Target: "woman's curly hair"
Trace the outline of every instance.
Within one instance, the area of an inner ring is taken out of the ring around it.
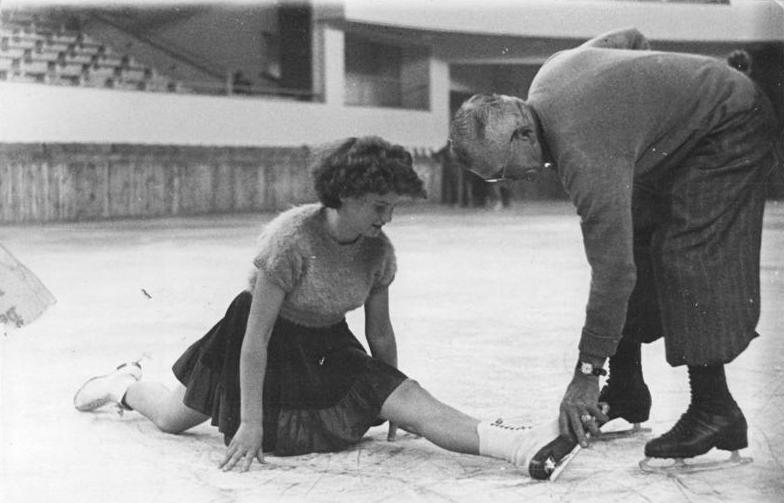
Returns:
[[[392,144],[375,135],[348,139],[322,157],[313,170],[314,186],[319,199],[326,207],[341,208],[341,198],[358,197],[371,193],[384,195],[390,193],[417,198],[426,198],[426,193],[422,181],[413,169],[412,155],[401,146]]]

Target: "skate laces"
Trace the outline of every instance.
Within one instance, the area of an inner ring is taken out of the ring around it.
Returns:
[[[692,416],[691,406],[680,418],[672,428],[672,429],[667,432],[660,437],[662,439],[676,439],[686,437],[690,435],[694,428],[696,421]]]
[[[497,418],[493,423],[492,421],[491,426],[511,431],[522,431],[531,429],[531,426],[513,425],[504,423],[503,418]]]
[[[122,363],[116,367],[115,372],[120,371],[128,374],[134,376],[138,380],[140,376],[142,370],[142,366],[141,362],[146,359],[148,360],[152,360],[152,356],[148,352],[144,352],[138,359]]]

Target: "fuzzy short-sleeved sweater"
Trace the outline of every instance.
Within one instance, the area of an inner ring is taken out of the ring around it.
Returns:
[[[396,271],[396,261],[392,244],[383,232],[376,237],[361,236],[352,244],[339,244],[326,230],[326,208],[320,204],[306,204],[283,212],[266,226],[259,238],[259,250],[253,263],[270,280],[286,292],[279,315],[288,320],[304,326],[317,327],[332,325],[342,320],[346,313],[363,305],[373,291],[386,287],[393,281]]]
[[[543,65],[531,85],[527,100],[537,113],[564,186],[580,215],[586,253],[592,269],[591,286],[580,350],[595,356],[612,356],[620,339],[628,300],[635,283],[635,266],[633,258],[632,189],[634,181],[669,170],[683,155],[682,149],[696,138],[718,131],[727,120],[754,107],[756,90],[752,81],[720,60],[704,56],[663,52],[582,47],[556,54]]]

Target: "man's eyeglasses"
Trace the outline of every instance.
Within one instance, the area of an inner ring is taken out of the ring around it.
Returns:
[[[505,174],[506,168],[506,163],[503,168],[495,175],[488,178],[484,178],[485,183],[496,183],[501,182],[506,180]]]
[[[506,155],[504,161],[503,167],[494,174],[489,177],[483,179],[487,183],[496,183],[501,182],[507,180],[506,175],[506,167],[508,166],[509,162],[512,152],[512,146],[513,142],[517,139],[517,135],[519,134],[519,130],[516,130],[511,136],[509,141],[507,145]]]
[[[506,155],[504,161],[503,167],[494,174],[487,178],[483,178],[486,183],[495,183],[512,180],[506,176],[506,170],[512,155],[512,145],[517,138],[522,134],[526,134],[523,128],[516,130],[511,136],[507,148]],[[543,169],[548,169],[552,168],[552,163],[546,162],[540,167],[526,169],[520,177],[516,177],[513,179],[521,179],[529,181],[536,181],[539,177],[539,172]]]

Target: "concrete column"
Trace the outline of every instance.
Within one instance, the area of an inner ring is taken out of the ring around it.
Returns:
[[[336,106],[340,107],[344,106],[345,96],[345,36],[343,31],[328,26],[324,26],[322,32],[323,39],[324,73],[324,94],[325,104],[329,106]]]
[[[450,119],[450,101],[449,97],[450,83],[449,64],[445,61],[432,57],[429,65],[430,81],[430,110],[434,117],[434,122],[439,128],[439,132],[446,141]]]

